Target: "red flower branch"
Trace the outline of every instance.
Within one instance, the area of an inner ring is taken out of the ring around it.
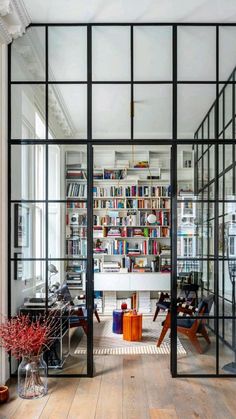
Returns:
[[[0,323],[0,345],[5,348],[6,351],[11,353],[14,357],[19,358],[26,356],[38,355],[43,352],[43,350],[49,347],[53,341],[52,336],[59,327],[59,322],[55,311],[53,316],[40,316],[34,321],[30,320],[29,316],[20,315]]]

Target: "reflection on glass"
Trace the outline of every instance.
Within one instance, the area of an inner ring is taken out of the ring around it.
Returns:
[[[172,86],[164,85],[136,85],[134,89],[134,138],[148,138],[152,139],[157,138],[171,138],[172,134]]]
[[[49,275],[49,288],[50,296],[53,301],[52,310],[56,308],[59,320],[62,327],[57,334],[53,346],[48,354],[49,374],[62,374],[66,372],[67,374],[74,373],[86,373],[87,343],[87,333],[88,329],[87,320],[86,293],[86,262],[78,260],[56,260],[50,259],[48,267]]]
[[[30,27],[23,36],[18,38],[13,41],[11,51],[11,75],[13,81],[45,81],[45,27]]]
[[[172,80],[172,27],[136,26],[134,29],[134,80],[140,81]]]
[[[125,139],[130,139],[130,87],[126,85],[93,85],[93,107],[92,111],[93,131],[93,139],[108,139],[112,138]]]
[[[52,138],[61,139],[85,139],[87,136],[87,86],[82,85],[55,84],[57,85],[50,85],[49,90],[49,128]]]
[[[45,257],[45,204],[39,202],[33,203],[25,202],[27,203],[14,203],[11,210],[12,214],[12,220],[14,220],[13,226],[11,234],[12,252],[12,258],[16,252],[23,258],[41,258]]]
[[[85,145],[57,145],[48,145],[48,163],[49,173],[54,175],[48,177],[48,192],[49,200],[55,200],[77,198],[75,199],[81,198],[81,201],[86,200],[87,195],[86,191],[87,177],[87,150]],[[61,175],[63,172],[63,182]]]
[[[12,171],[11,182],[11,198],[14,200],[45,200],[45,145],[13,145],[11,148],[11,166],[15,169]]]
[[[92,62],[93,64],[92,77],[94,81],[129,81],[131,76],[130,73],[130,27],[106,27],[98,26],[92,28]]]
[[[11,285],[14,290],[11,297],[11,309],[12,315],[18,314],[20,310],[24,310],[28,307],[32,307],[33,301],[30,299],[35,298],[45,299],[45,262],[43,261],[25,261],[20,258],[20,254],[18,253],[13,256],[17,259],[11,262]],[[42,300],[42,308],[45,308],[45,300]]]
[[[214,81],[216,78],[216,48],[215,44],[216,40],[216,28],[202,27],[200,31],[198,27],[178,27],[178,80],[195,80]]]
[[[45,86],[41,85],[20,84],[20,85],[11,85],[11,139],[46,139],[45,112]]]
[[[71,258],[86,258],[87,254],[87,212],[85,207],[86,203],[83,201],[77,200],[79,201],[69,201],[66,203],[49,203],[48,212],[48,246],[50,258],[62,258],[66,257]]]
[[[87,78],[87,27],[70,26],[72,27],[50,27],[48,36],[49,46],[49,81],[85,81]]]

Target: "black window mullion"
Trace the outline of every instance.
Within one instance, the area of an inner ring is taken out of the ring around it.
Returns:
[[[177,362],[178,362],[177,353],[177,262],[177,191],[177,143],[172,145],[171,152],[171,267],[172,265],[171,274],[171,349],[171,360],[170,358],[171,373],[173,377],[177,376],[178,367]],[[172,91],[173,96],[172,103],[172,133],[174,141],[177,139],[177,25],[174,25],[172,29],[172,63],[173,69],[172,73],[173,81],[173,87]]]
[[[131,94],[130,103],[130,122],[131,126],[130,127],[130,137],[132,141],[134,138],[134,91],[134,51],[133,32],[133,25],[131,25],[130,28],[130,84],[130,90]]]

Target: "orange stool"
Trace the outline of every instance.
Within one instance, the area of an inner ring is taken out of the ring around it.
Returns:
[[[125,313],[123,317],[123,340],[132,341],[138,341],[142,340],[142,314]]]

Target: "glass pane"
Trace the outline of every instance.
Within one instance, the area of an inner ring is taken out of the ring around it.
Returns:
[[[172,85],[135,85],[134,90],[134,137],[142,139],[146,138],[155,139],[159,138],[163,139],[172,137]]]
[[[20,85],[11,85],[11,139],[46,139],[45,114],[45,86],[41,85],[20,84]]]
[[[86,146],[80,145],[48,145],[48,169],[49,173],[48,180],[48,192],[49,200],[57,200],[71,198],[75,198],[78,194],[77,198],[81,197],[81,206],[83,201],[85,198],[86,194],[81,192],[86,192],[87,178],[87,150]],[[61,174],[65,175],[62,180]]]
[[[215,149],[214,145],[211,145],[209,148],[209,181],[215,179]]]
[[[134,80],[139,81],[143,81],[172,80],[172,28],[170,27],[138,26],[134,28]]]
[[[93,139],[108,139],[112,138],[125,139],[130,139],[130,86],[124,85],[93,85],[93,108],[92,112],[93,130]]]
[[[70,261],[62,260],[61,261],[50,259],[48,267],[48,273],[50,294],[54,304],[52,308],[57,308],[57,314],[60,327],[56,334],[53,344],[47,354],[49,368],[48,373],[61,375],[65,374],[86,374],[87,368],[87,332],[88,328],[87,319],[86,294],[86,263],[79,260]]]
[[[131,76],[130,69],[130,27],[105,27],[99,26],[97,27],[93,27],[92,32],[92,65],[93,69],[92,74],[93,81],[129,81]]]
[[[233,90],[233,86],[232,84],[228,84],[224,87],[225,103],[225,124],[227,124],[230,122],[232,122],[233,106],[232,94]]]
[[[233,170],[230,170],[226,172],[224,176],[225,180],[225,195],[224,199],[228,200],[236,198],[235,197],[235,195],[233,195]]]
[[[190,81],[191,80],[208,81],[216,79],[216,29],[208,27],[178,27],[178,80]]]
[[[45,200],[45,145],[12,145],[11,150],[11,165],[14,170],[12,170],[11,181],[11,198],[14,200]]]
[[[30,27],[23,36],[18,38],[13,41],[11,51],[11,73],[12,81],[45,81],[45,27]]]
[[[87,78],[87,27],[50,27],[48,39],[49,43],[49,81],[85,81]]]
[[[85,139],[87,136],[87,85],[81,85],[57,84],[55,85],[50,85],[49,90],[49,138],[56,139]]]
[[[228,79],[235,67],[236,59],[236,48],[235,43],[236,31],[236,27],[220,27],[219,30],[219,79],[223,81],[228,80]]]
[[[86,258],[87,254],[87,209],[79,206],[86,205],[84,201],[77,200],[64,203],[49,203],[48,210],[48,250],[50,258],[63,258],[67,257],[72,258]]]
[[[225,151],[224,158],[225,161],[224,166],[225,169],[229,168],[229,166],[231,166],[233,162],[233,145],[225,145],[224,147]]]
[[[178,146],[177,161],[177,167],[178,173],[177,177],[178,187],[178,195],[181,199],[187,197],[193,197],[194,193],[194,173],[196,170],[196,166],[194,169],[194,157],[192,147],[188,145],[184,146]]]
[[[181,83],[178,87],[178,138],[185,139],[192,139],[197,131],[199,127],[202,123],[206,115],[212,106],[215,101],[216,95],[216,89],[214,85],[205,85],[199,84],[195,85],[191,84],[181,85]],[[214,132],[211,128],[210,135]]]
[[[18,252],[22,258],[45,258],[45,233],[46,229],[45,220],[45,204],[41,203],[13,203],[11,209],[11,216],[13,221],[12,225],[11,240],[11,253],[13,258],[15,252]]]
[[[12,315],[19,314],[19,312],[24,312],[30,305],[29,299],[33,297],[41,298],[45,298],[45,278],[46,272],[45,265],[45,261],[25,261],[20,258],[22,256],[17,251],[14,255],[15,260],[11,262],[11,284],[13,291],[11,297],[11,311]],[[45,305],[42,306],[45,308]]]

